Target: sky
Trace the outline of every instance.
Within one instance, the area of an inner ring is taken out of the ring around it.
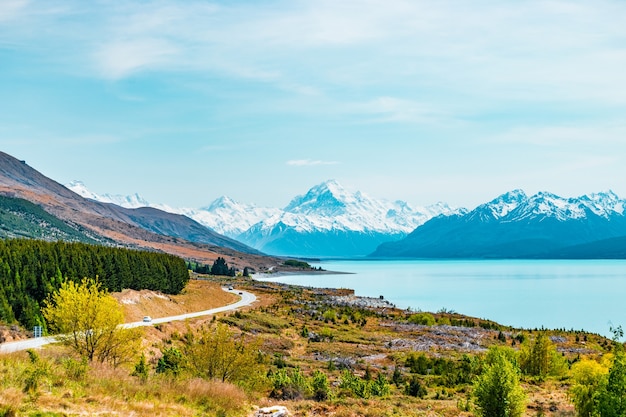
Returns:
[[[566,197],[611,190],[626,199],[626,2],[620,1],[301,0],[209,1],[127,0],[0,0],[0,148],[62,184],[81,179],[94,193],[140,194],[150,202],[179,207],[204,207],[221,195],[262,206],[283,207],[295,196],[330,178],[352,191],[359,190],[372,197],[426,205],[440,201],[471,208],[510,190],[547,191]]]

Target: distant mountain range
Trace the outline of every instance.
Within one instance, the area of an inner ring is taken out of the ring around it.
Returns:
[[[227,197],[220,197],[208,206],[200,209],[174,208],[158,204],[149,204],[137,194],[129,197],[106,195],[100,196],[90,191],[79,181],[71,182],[67,187],[87,198],[105,202],[114,202],[126,207],[136,207],[139,203],[171,212],[185,215],[218,232],[238,240],[262,252],[277,255],[312,257],[344,257],[363,256],[373,251],[383,242],[400,239],[431,218],[439,215],[455,213],[453,209],[443,203],[425,207],[414,208],[402,201],[375,200],[360,192],[351,193],[345,190],[337,181],[329,180],[312,188],[305,194],[294,198],[284,209],[259,207],[251,204],[238,203]]]
[[[398,241],[381,244],[370,256],[374,257],[450,258],[626,258],[626,201],[611,192],[586,195],[576,198],[563,198],[544,191],[528,197],[521,189],[507,193],[470,211],[464,210],[449,216],[440,216],[432,219],[416,229],[405,238]]]
[[[109,202],[105,203],[85,198],[38,172],[27,164],[5,153],[0,152],[0,237],[22,237],[49,240],[66,240],[117,245],[164,251],[189,259],[209,262],[218,256],[227,256],[230,265],[242,268],[251,264],[262,265],[265,261],[260,252],[234,239],[218,234],[188,217],[150,207],[126,208]],[[275,261],[267,258],[269,265],[274,265]]]
[[[79,182],[68,184],[69,189],[43,175],[24,163],[0,151],[0,237],[24,237],[50,240],[63,239],[155,249],[198,260],[227,255],[230,263],[243,266],[252,258],[259,265],[265,262],[261,252],[279,255],[310,257],[348,257],[369,255],[381,258],[626,258],[626,201],[611,192],[586,195],[576,198],[563,198],[544,191],[528,197],[522,190],[511,191],[473,209],[454,209],[443,203],[421,208],[413,208],[403,201],[392,202],[373,199],[360,192],[350,193],[334,180],[317,185],[304,194],[296,197],[283,209],[258,207],[221,197],[208,206],[200,209],[173,208],[148,202],[140,196],[96,195]]]

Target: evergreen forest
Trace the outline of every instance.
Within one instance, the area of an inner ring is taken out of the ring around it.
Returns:
[[[103,288],[109,291],[120,291],[127,288],[136,290],[147,289],[173,294],[179,293],[189,281],[189,274],[184,260],[172,255],[160,253],[77,243],[60,242],[48,242],[37,240],[12,239],[0,241],[0,322],[11,323],[18,322],[27,328],[37,325],[45,325],[40,310],[43,301],[52,293],[59,288],[65,278],[78,282],[84,277],[97,278]]]

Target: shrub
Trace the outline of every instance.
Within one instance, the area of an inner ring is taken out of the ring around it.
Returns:
[[[182,353],[178,349],[174,347],[170,347],[162,351],[162,357],[158,361],[156,369],[156,373],[163,373],[170,374],[174,376],[178,376],[179,375],[183,365],[183,357]]]
[[[313,398],[317,401],[323,401],[328,400],[331,396],[330,384],[327,377],[322,371],[316,370],[312,377],[310,385],[312,389],[313,394]]]
[[[271,375],[270,379],[272,386],[270,397],[282,400],[291,400],[302,399],[308,396],[311,392],[311,386],[304,376],[299,368],[295,368],[289,372],[285,369],[280,369]]]
[[[145,383],[146,382],[148,378],[149,370],[146,360],[145,354],[143,353],[142,353],[138,363],[136,364],[135,365],[133,373],[130,375],[138,377],[141,381]]]
[[[410,381],[406,384],[405,389],[405,394],[410,396],[422,398],[427,395],[427,390],[422,384],[419,378],[415,376],[413,376]]]
[[[431,326],[435,325],[436,321],[432,314],[428,313],[417,313],[412,315],[408,318],[408,322],[413,324]]]
[[[519,378],[519,370],[516,365],[509,360],[504,350],[500,349],[491,349],[491,356],[481,375],[475,380],[473,394],[474,402],[478,416],[487,417],[501,416],[514,417],[518,417],[522,415],[525,407],[525,395],[520,385]]]

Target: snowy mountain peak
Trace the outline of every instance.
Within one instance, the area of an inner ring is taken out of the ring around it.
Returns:
[[[137,193],[127,196],[106,194],[100,195],[89,190],[83,182],[78,180],[75,180],[65,185],[65,187],[85,198],[100,202],[115,204],[127,208],[134,208],[151,206],[149,205],[151,204],[138,194]]]
[[[205,208],[205,210],[212,211],[219,209],[230,209],[237,208],[240,204],[234,200],[229,197],[225,196],[221,196],[213,201],[209,206]]]
[[[626,207],[626,201],[621,199],[612,191],[593,194],[572,198],[564,198],[552,193],[544,191],[539,192],[529,197],[522,190],[515,190],[504,194],[491,201],[480,206],[472,212],[472,216],[478,216],[484,220],[495,219],[506,221],[514,221],[537,217],[545,217],[554,218],[561,221],[586,218],[591,214],[607,218],[615,214],[624,214]]]
[[[74,180],[64,186],[69,189],[84,198],[99,201],[100,196],[90,191],[82,181]]]
[[[494,218],[498,219],[507,216],[509,213],[517,208],[528,200],[526,193],[522,190],[516,189],[503,194],[488,203],[479,206],[479,208],[491,214]]]
[[[284,210],[291,213],[306,214],[316,213],[331,216],[337,215],[345,213],[345,207],[350,204],[363,200],[364,196],[360,193],[352,194],[348,193],[336,180],[329,180],[311,188],[305,195],[298,196],[293,199]]]

